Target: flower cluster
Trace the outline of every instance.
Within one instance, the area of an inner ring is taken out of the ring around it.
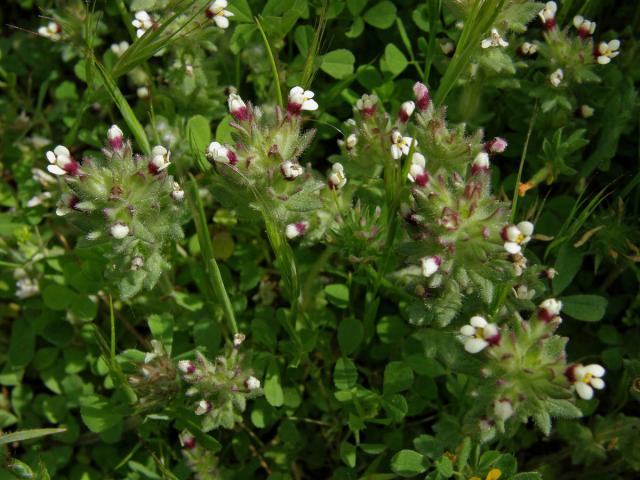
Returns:
[[[107,145],[103,150],[104,158],[85,158],[80,163],[67,148],[61,145],[46,153],[49,172],[62,177],[68,190],[60,197],[56,211],[57,215],[67,217],[87,233],[83,242],[105,249],[104,253],[110,264],[106,273],[117,282],[122,298],[130,297],[142,288],[150,289],[155,285],[162,271],[170,266],[163,257],[163,249],[167,241],[182,238],[180,223],[184,193],[180,186],[166,171],[170,163],[170,152],[162,146],[154,146],[150,158],[133,153],[130,142],[126,140],[120,128],[114,125],[107,131]]]
[[[128,376],[128,383],[132,387],[138,398],[138,405],[144,410],[157,409],[162,408],[175,398],[179,392],[179,385],[176,380],[177,376],[177,372],[174,361],[170,357],[164,346],[157,340],[151,340],[152,351],[145,354],[143,361],[136,364],[136,373]]]
[[[220,427],[232,429],[236,422],[241,420],[241,413],[246,409],[246,400],[262,395],[261,382],[243,367],[243,356],[239,352],[239,348],[245,336],[236,334],[233,348],[227,350],[226,355],[218,357],[212,362],[197,351],[195,360],[182,360],[178,362],[178,368],[184,381],[190,385],[186,392],[186,396],[193,401],[194,413],[202,418],[202,430],[207,431]]]

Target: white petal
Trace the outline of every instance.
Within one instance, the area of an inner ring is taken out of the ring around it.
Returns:
[[[48,171],[53,174],[58,175],[66,175],[66,171],[56,165],[48,165],[47,168]]]
[[[228,28],[230,23],[229,21],[225,16],[221,15],[216,15],[213,17],[214,21],[219,28],[224,29]]]
[[[488,323],[484,317],[480,316],[472,316],[470,320],[470,325],[477,328],[482,328],[486,327]]]
[[[496,325],[492,323],[487,323],[486,327],[484,327],[484,331],[486,338],[490,338],[498,334],[498,329]]]
[[[304,91],[302,87],[298,86],[294,87],[290,90],[289,96],[302,96],[304,95]]]
[[[303,110],[314,111],[318,109],[318,104],[315,100],[309,99],[303,102],[301,109]]]
[[[595,377],[600,377],[604,376],[605,372],[605,370],[601,365],[597,364],[591,364],[584,367],[584,372],[589,373]]]
[[[492,42],[490,38],[485,38],[487,39],[482,40],[481,45],[481,47],[485,49],[491,47],[492,43]]]
[[[306,90],[308,91],[304,91],[304,97],[308,99],[310,99],[314,97],[314,92],[312,91]]]
[[[56,163],[56,156],[54,152],[52,151],[47,151],[46,153],[46,157],[49,162],[53,164]]]
[[[519,223],[518,222],[517,227],[520,231],[520,232],[526,236],[531,236],[534,230],[534,226],[531,222],[525,221],[523,221]]]
[[[460,333],[468,337],[473,337],[475,334],[475,329],[473,326],[469,325],[465,325],[460,329]]]
[[[597,62],[600,64],[605,65],[611,62],[611,60],[609,57],[603,56],[598,56],[597,58]]]
[[[469,353],[475,354],[481,351],[488,346],[488,342],[483,339],[473,338],[465,341],[465,350]]]
[[[608,44],[609,49],[612,50],[618,50],[620,46],[620,41],[617,39],[613,39],[615,40],[611,40]]]
[[[588,400],[590,400],[593,396],[593,389],[588,385],[582,382],[580,382],[575,385],[577,394],[583,399]]]
[[[402,150],[395,144],[391,146],[391,152],[392,158],[396,160],[401,158],[402,154]]]
[[[605,386],[605,382],[600,378],[592,378],[590,383],[593,388],[600,390],[604,388]]]
[[[504,242],[504,247],[507,252],[511,254],[515,254],[520,252],[521,250],[521,246],[514,242],[506,242],[505,244]]]
[[[65,156],[70,157],[70,152],[66,147],[62,145],[59,145],[54,148],[54,151],[55,155],[60,156]]]

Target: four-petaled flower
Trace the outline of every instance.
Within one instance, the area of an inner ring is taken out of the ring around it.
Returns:
[[[502,38],[500,34],[496,28],[491,28],[491,32],[489,37],[482,40],[481,47],[484,49],[492,47],[502,47],[502,48],[506,47],[510,44]]]
[[[531,235],[533,234],[534,226],[531,222],[524,221],[514,225],[506,225],[501,232],[501,236],[504,242],[504,247],[507,252],[511,254],[519,253],[522,249],[522,246],[528,243],[531,239]]]
[[[170,160],[170,152],[164,146],[156,145],[152,150],[151,157],[151,161],[149,162],[148,169],[151,174],[156,174],[168,168],[171,163]]]
[[[318,103],[313,98],[315,94],[309,90],[304,90],[301,86],[296,86],[291,89],[289,94],[287,108],[287,112],[291,115],[296,115],[300,113],[300,111],[314,111],[318,109]]]
[[[565,374],[567,378],[573,385],[578,395],[585,400],[589,400],[593,398],[594,388],[600,390],[605,387],[605,383],[602,379],[606,372],[604,368],[598,364],[591,364],[584,366],[581,364],[573,364],[566,369]]]
[[[411,182],[416,184],[421,187],[425,187],[429,183],[430,177],[428,173],[425,168],[426,163],[426,159],[422,154],[418,152],[414,152],[411,161],[411,165],[407,177]]]
[[[224,29],[228,28],[230,23],[228,17],[234,16],[234,14],[226,9],[228,5],[228,0],[215,0],[208,8],[205,13],[207,17],[213,19],[218,27]]]
[[[584,39],[591,35],[595,32],[596,26],[596,22],[590,21],[579,15],[578,15],[573,18],[573,23],[574,27],[578,30],[578,34],[580,38]]]
[[[285,229],[285,233],[288,239],[292,239],[305,234],[309,227],[309,221],[299,221],[299,222],[288,224]]]
[[[287,160],[280,165],[280,170],[282,174],[286,180],[293,180],[304,173],[304,168],[299,163],[289,160]]]
[[[143,10],[135,13],[135,18],[132,22],[132,25],[137,29],[136,34],[138,38],[142,37],[146,32],[148,30],[154,27],[155,23],[151,16],[147,12]]]
[[[206,156],[211,160],[220,163],[234,165],[237,163],[237,156],[233,151],[217,142],[213,142],[208,146]]]
[[[65,146],[59,145],[52,151],[46,151],[46,157],[50,164],[47,166],[47,170],[51,173],[57,175],[67,175],[75,176],[79,174],[80,167],[77,161],[72,158],[69,150]]]
[[[595,49],[594,54],[598,63],[604,65],[610,63],[612,58],[614,58],[619,55],[620,42],[617,38],[608,42],[600,42]]]
[[[548,323],[554,320],[560,319],[559,315],[561,311],[562,307],[562,302],[553,298],[550,298],[545,300],[538,306],[538,310],[537,314],[539,319],[544,322]]]
[[[491,345],[496,345],[500,344],[501,334],[496,324],[490,323],[482,316],[473,316],[470,320],[469,324],[463,326],[460,330],[465,350],[470,353],[474,354],[479,352]]]
[[[342,164],[338,162],[333,164],[328,176],[328,181],[329,187],[333,189],[338,190],[342,188],[346,185],[347,181],[346,176],[344,172],[344,168]]]
[[[401,133],[397,130],[392,131],[391,139],[392,143],[391,148],[391,154],[393,159],[397,159],[401,158],[403,154],[408,156],[412,144],[417,145],[417,141],[410,137],[403,137]]]
[[[556,25],[555,17],[557,10],[557,5],[555,1],[550,1],[545,4],[545,7],[537,14],[540,18],[544,25],[545,29],[549,31],[555,29]]]
[[[113,43],[110,47],[111,51],[118,57],[122,56],[129,47],[131,45],[126,41],[122,41],[118,43]]]
[[[61,38],[62,27],[58,23],[51,21],[46,26],[42,26],[38,28],[38,34],[43,37],[50,39],[52,41],[59,41]]]

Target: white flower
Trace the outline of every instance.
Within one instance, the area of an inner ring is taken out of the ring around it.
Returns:
[[[506,149],[508,145],[507,141],[501,137],[496,137],[491,140],[485,142],[484,147],[486,152],[492,154],[499,153],[503,153]]]
[[[36,168],[31,169],[32,174],[32,178],[43,186],[47,187],[55,182],[55,178],[47,173],[43,170]]]
[[[536,45],[529,42],[524,42],[520,47],[520,52],[524,55],[533,55],[538,52],[538,48]]]
[[[144,86],[140,86],[142,87],[138,87],[136,91],[137,96],[142,99],[145,99],[149,97],[149,91],[148,87]]]
[[[158,145],[153,147],[151,154],[151,159],[149,165],[149,171],[153,174],[159,173],[169,167],[170,163],[170,152],[163,146]]]
[[[299,163],[288,160],[280,164],[280,170],[284,177],[288,180],[292,180],[296,178],[304,173],[304,168]]]
[[[239,347],[244,341],[246,338],[246,336],[242,333],[235,333],[233,339],[233,344],[235,348]]]
[[[410,137],[403,137],[401,133],[397,130],[394,130],[391,137],[392,142],[391,149],[391,154],[394,159],[399,159],[403,154],[408,155],[413,142],[417,145],[417,141]]]
[[[590,400],[593,396],[594,392],[593,391],[594,388],[600,390],[605,387],[605,383],[602,379],[606,372],[604,368],[598,364],[591,364],[584,366],[581,364],[575,364],[566,369],[565,375],[567,378],[574,386],[578,395],[585,400]]]
[[[543,301],[538,307],[538,318],[544,322],[547,323],[555,319],[559,319],[559,315],[561,311],[562,307],[562,302],[553,298],[550,298]]]
[[[557,5],[555,1],[550,1],[545,4],[545,6],[538,14],[546,29],[551,30],[555,28],[556,24],[555,16],[557,11]]]
[[[305,90],[301,87],[297,86],[291,89],[289,94],[288,101],[287,110],[290,114],[294,115],[304,110],[311,111],[318,110],[318,103],[313,98],[315,93],[309,90]]]
[[[208,146],[206,156],[211,160],[220,163],[234,165],[237,163],[237,158],[234,152],[226,147],[217,142],[213,142]]]
[[[175,201],[182,201],[184,198],[185,193],[182,189],[178,182],[173,181],[171,196]]]
[[[110,232],[113,237],[117,239],[122,239],[126,237],[129,233],[129,227],[125,224],[121,222],[117,222],[110,227]]]
[[[357,145],[358,141],[356,134],[352,133],[346,138],[345,143],[347,150],[351,150]]]
[[[37,295],[39,292],[39,285],[37,280],[30,278],[25,270],[21,268],[14,269],[13,275],[16,280],[16,290],[15,294],[17,298],[22,299],[28,298]]]
[[[52,196],[51,192],[46,191],[42,193],[33,197],[27,201],[26,205],[28,208],[32,208],[36,206],[40,205],[46,200],[51,198]]]
[[[561,83],[564,77],[563,69],[559,68],[550,74],[549,80],[551,84],[555,87],[558,87]]]
[[[114,124],[109,129],[107,133],[107,137],[110,145],[114,150],[121,150],[123,143],[123,132],[118,126]]]
[[[132,258],[130,267],[132,271],[136,271],[143,267],[144,265],[144,260],[142,256],[138,255]]]
[[[479,152],[474,159],[472,163],[472,174],[476,174],[480,172],[487,172],[489,169],[490,163],[489,159],[489,155],[485,152]]]
[[[429,278],[438,271],[442,263],[442,260],[440,256],[435,255],[435,256],[422,257],[421,262],[422,276]]]
[[[596,26],[596,22],[590,21],[579,15],[578,15],[573,18],[573,25],[578,31],[579,36],[584,39],[595,32]]]
[[[58,23],[51,21],[46,26],[42,26],[38,28],[38,34],[53,41],[59,41],[61,38],[62,27]]]
[[[502,48],[506,47],[510,44],[504,40],[496,29],[492,27],[490,37],[482,40],[481,45],[483,49],[494,47],[502,47]]]
[[[328,182],[330,187],[334,189],[340,189],[344,187],[347,182],[347,178],[344,172],[344,168],[342,164],[338,162],[333,164],[328,176]]]
[[[463,326],[460,330],[466,351],[473,354],[477,353],[489,346],[499,344],[501,335],[496,325],[492,323],[488,323],[486,319],[480,316],[473,316],[470,320],[469,324]]]
[[[206,16],[213,19],[216,24],[219,28],[224,29],[228,28],[230,23],[228,17],[234,16],[234,14],[226,9],[228,5],[228,0],[215,0],[208,8],[206,12]]]
[[[414,111],[415,109],[415,103],[412,101],[409,101],[402,103],[399,113],[399,119],[401,123],[406,123]]]
[[[196,407],[195,414],[199,416],[203,415],[207,413],[211,410],[212,406],[210,402],[204,399],[199,401]]]
[[[245,383],[247,388],[251,391],[258,390],[261,386],[261,382],[256,377],[252,376],[250,376],[246,381]]]
[[[56,215],[61,216],[67,215],[67,214],[72,212],[73,209],[78,202],[78,198],[67,193],[63,193],[61,196],[56,209]]]
[[[513,288],[512,291],[515,297],[522,300],[530,300],[534,297],[536,292],[534,289],[530,290],[528,288],[526,285],[519,285]]]
[[[507,252],[511,254],[516,254],[520,252],[523,245],[527,244],[531,239],[531,235],[533,234],[534,226],[531,222],[524,221],[514,225],[506,225],[501,232],[501,236],[504,242],[504,247]]]
[[[50,164],[47,166],[47,170],[51,173],[57,175],[77,175],[79,171],[79,165],[73,158],[72,160],[70,152],[65,146],[59,145],[52,151],[46,151],[46,157]]]
[[[139,11],[135,13],[135,18],[132,22],[132,25],[137,29],[136,34],[138,38],[142,37],[146,32],[147,30],[152,29],[155,23],[149,14],[145,11]]]
[[[596,49],[595,54],[597,58],[597,62],[602,65],[610,63],[611,59],[619,55],[620,42],[617,38],[608,42],[600,42]]]
[[[375,112],[377,108],[378,98],[375,94],[363,94],[361,98],[357,100],[356,105],[356,109],[360,111],[365,116],[372,116]]]
[[[248,109],[245,103],[239,95],[235,93],[231,93],[228,98],[228,107],[230,112],[235,119],[239,121],[246,121],[250,119],[250,114]]]
[[[440,47],[443,53],[448,56],[452,54],[455,50],[455,44],[451,41],[443,41],[441,42],[440,43]]]
[[[111,51],[117,56],[119,57],[123,55],[125,51],[129,48],[130,44],[126,41],[122,41],[118,43],[113,43],[110,47]]]
[[[309,226],[309,221],[301,221],[294,223],[288,224],[285,229],[285,233],[288,239],[293,239],[304,234],[308,230]]]
[[[189,64],[186,64],[184,68],[185,68],[185,73],[186,75],[191,77],[194,73],[194,69],[193,65]]]
[[[511,402],[507,399],[501,399],[503,400],[498,400],[494,402],[494,413],[496,417],[503,421],[505,421],[514,415],[514,410]]]
[[[419,152],[414,152],[411,161],[411,165],[409,171],[407,175],[408,179],[413,183],[415,183],[421,187],[425,187],[428,183],[430,178],[428,174],[425,169],[426,161],[425,157]]]
[[[188,375],[193,374],[196,370],[196,366],[194,362],[190,360],[180,360],[178,363],[178,369],[183,373]]]

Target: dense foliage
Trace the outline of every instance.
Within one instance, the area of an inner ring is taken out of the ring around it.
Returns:
[[[598,0],[537,3],[527,0],[178,0],[53,1],[11,0],[0,11],[0,299],[0,445],[3,450],[0,478],[106,479],[385,479],[412,477],[440,480],[630,479],[640,472],[640,319],[639,274],[640,152],[638,114],[640,3]]]

